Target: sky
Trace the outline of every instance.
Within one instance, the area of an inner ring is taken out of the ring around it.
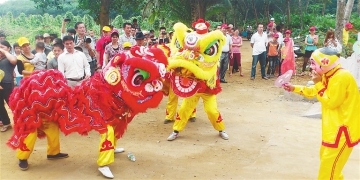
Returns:
[[[0,0],[0,4],[4,3],[5,2],[9,0]]]

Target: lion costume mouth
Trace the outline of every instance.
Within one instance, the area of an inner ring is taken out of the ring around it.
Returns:
[[[176,75],[172,75],[171,78],[170,84],[172,89],[175,94],[181,97],[190,97],[195,94],[200,90],[200,84],[197,79],[191,77],[187,77]]]

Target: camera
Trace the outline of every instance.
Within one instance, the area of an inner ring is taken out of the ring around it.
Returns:
[[[160,34],[165,35],[167,34],[167,32],[163,32]]]
[[[65,18],[64,21],[66,22],[70,22],[72,20],[69,18]]]
[[[85,40],[86,43],[91,43],[92,41],[93,40],[89,37],[88,36]]]

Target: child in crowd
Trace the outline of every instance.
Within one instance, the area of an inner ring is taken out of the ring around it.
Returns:
[[[23,66],[22,61],[18,60],[18,62],[14,70],[16,79],[16,86],[20,86],[20,80],[23,79],[23,75],[19,73],[19,69],[22,69],[18,66],[21,66],[23,70]],[[21,49],[18,43],[17,42],[13,44],[13,56],[14,54],[17,58],[20,54],[21,56]]]
[[[273,39],[269,43],[267,52],[268,52],[267,56],[269,60],[269,64],[267,74],[268,77],[273,78],[274,76],[276,63],[278,62],[279,57],[279,48],[280,46],[278,42],[277,41],[279,37],[280,36],[276,33],[273,33],[272,35]]]
[[[44,54],[45,46],[44,42],[38,42],[36,43],[36,47],[35,49],[37,53],[35,54],[34,59],[30,60],[24,60],[23,62],[27,63],[31,63],[36,68],[33,70],[42,70],[46,69],[46,62],[47,60],[45,52]]]
[[[47,65],[47,69],[58,69],[58,64],[57,60],[60,54],[64,53],[63,52],[64,47],[63,44],[59,43],[57,43],[53,45],[53,47],[52,51],[54,55],[54,59],[53,57],[52,59],[48,61]]]

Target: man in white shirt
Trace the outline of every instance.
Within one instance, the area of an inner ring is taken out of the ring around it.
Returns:
[[[124,35],[123,33],[120,37],[119,35],[119,47],[123,47],[123,44],[126,42],[130,42],[133,47],[136,43],[135,39],[134,38],[131,34],[132,26],[130,23],[124,23],[123,25]]]
[[[223,83],[227,83],[225,79],[226,72],[228,68],[229,60],[229,52],[230,54],[230,59],[233,56],[231,47],[232,41],[231,36],[227,34],[227,29],[229,28],[226,23],[221,25],[221,30],[226,37],[226,41],[222,49],[222,53],[220,57],[220,82]]]
[[[88,79],[91,75],[90,69],[90,65],[88,62],[87,58],[83,52],[78,51],[74,49],[74,38],[71,36],[64,36],[63,41],[63,43],[66,49],[58,58],[58,70],[64,75],[67,80],[69,86],[73,88],[81,83],[84,79]]]
[[[251,43],[251,47],[253,48],[252,57],[253,57],[251,75],[251,80],[254,80],[255,78],[256,70],[256,66],[259,60],[260,61],[262,78],[266,80],[270,79],[265,75],[266,55],[266,47],[268,43],[267,34],[263,33],[263,24],[259,23],[257,28],[257,32],[252,35],[250,43]]]

